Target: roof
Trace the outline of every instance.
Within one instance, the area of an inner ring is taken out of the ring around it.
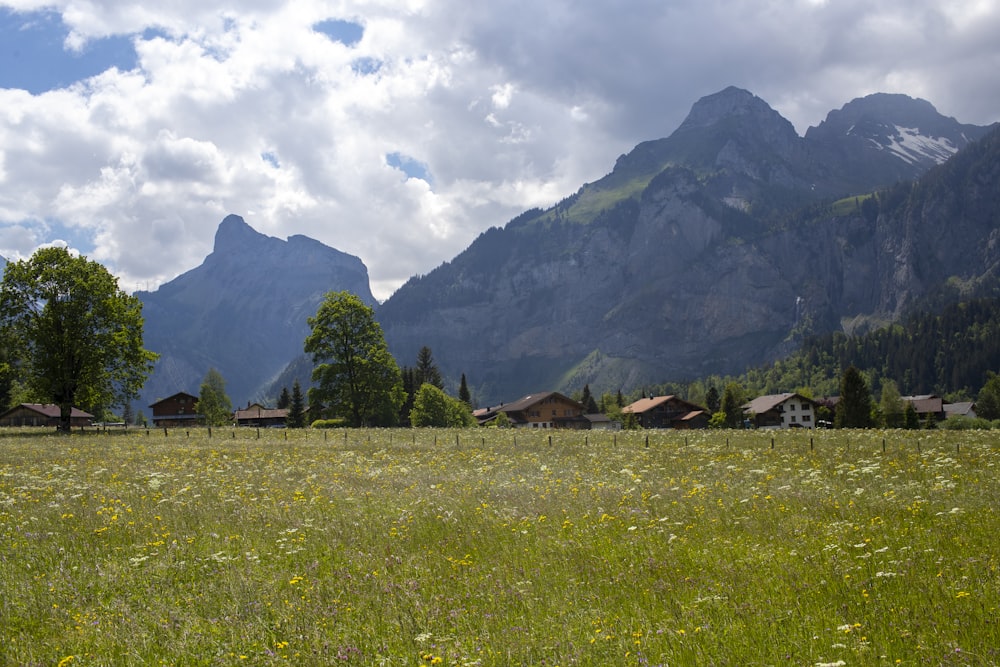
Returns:
[[[707,412],[703,410],[695,410],[689,412],[683,416],[679,418],[681,422],[682,421],[688,421],[696,418],[703,415],[707,414]]]
[[[917,413],[921,414],[942,412],[944,403],[942,397],[932,394],[925,395],[903,396],[900,398],[905,402],[911,403]]]
[[[646,397],[640,399],[622,408],[622,413],[630,413],[641,414],[662,404],[676,397],[673,394],[668,396]]]
[[[148,406],[153,407],[165,402],[170,401],[179,397],[185,397],[193,399],[198,401],[198,397],[182,391],[174,394],[165,398],[160,399],[153,403]]]
[[[4,412],[2,417],[19,409],[26,409],[48,418],[59,418],[61,414],[60,406],[53,404],[21,403]],[[75,407],[71,407],[71,418],[92,418],[94,416]]]
[[[627,413],[642,414],[659,406],[673,401],[687,407],[691,411],[705,411],[702,407],[680,398],[674,394],[640,399],[622,408],[622,413]]]
[[[789,400],[793,398],[798,398],[811,404],[815,405],[816,401],[803,396],[797,393],[782,393],[780,394],[766,395],[754,399],[748,403],[742,406],[743,410],[751,412],[755,414],[763,414],[772,410]]]
[[[508,413],[515,412],[520,412],[549,398],[558,398],[570,403],[577,403],[576,401],[557,392],[550,391],[536,394],[530,394],[513,402],[486,409],[486,413],[493,412],[504,412]]]
[[[943,405],[944,411],[949,415],[969,415],[974,412],[975,406],[974,402],[957,402]]]
[[[245,420],[266,419],[287,419],[290,410],[283,408],[279,409],[257,408],[255,405],[248,409],[235,410],[235,417],[237,421]]]
[[[612,420],[606,414],[602,413],[590,413],[582,416],[592,423],[610,423]]]

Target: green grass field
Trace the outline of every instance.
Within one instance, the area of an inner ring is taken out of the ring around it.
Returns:
[[[309,431],[200,431],[188,433],[156,431],[68,436],[0,430],[0,664],[7,665],[822,665],[990,665],[1000,663],[1000,527],[999,439],[993,432],[572,433],[481,430]]]

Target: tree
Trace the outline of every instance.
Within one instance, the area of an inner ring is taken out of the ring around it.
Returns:
[[[721,408],[721,400],[718,392],[715,386],[711,386],[707,392],[705,398],[705,406],[708,410],[708,412],[713,414],[719,412]]]
[[[415,371],[415,388],[418,389],[425,383],[431,384],[439,389],[443,389],[443,380],[440,372],[435,362],[430,347],[424,346],[419,349],[417,360],[417,365]]]
[[[903,421],[905,429],[916,430],[920,428],[919,416],[913,403],[909,401],[905,402]]]
[[[287,387],[283,387],[279,396],[277,403],[277,409],[289,409],[291,402],[291,396],[289,392]]]
[[[294,383],[289,403],[289,410],[286,425],[291,428],[304,428],[306,420],[304,398],[299,381],[296,379]]]
[[[462,372],[458,397],[457,398],[471,407],[472,405],[471,394],[468,388],[465,374]]]
[[[208,426],[223,426],[231,422],[233,410],[231,401],[225,390],[225,380],[218,370],[210,368],[200,386],[199,397],[194,409],[205,421]]]
[[[975,410],[978,417],[985,419],[990,421],[1000,419],[1000,376],[991,371],[987,375],[987,381],[978,393]]]
[[[0,290],[0,327],[4,332],[3,337],[32,397],[60,406],[60,431],[67,432],[71,429],[71,410],[75,406],[98,413],[110,405],[120,405],[137,394],[151,372],[157,355],[143,348],[142,301],[120,290],[116,279],[100,264],[69,253],[65,248],[51,247],[38,250],[30,259],[7,264]]]
[[[880,410],[882,415],[883,425],[887,428],[902,428],[904,425],[904,416],[905,406],[896,384],[893,380],[883,380],[880,402]]]
[[[327,293],[315,316],[308,319],[311,332],[304,342],[305,352],[312,355],[314,365],[312,379],[316,385],[310,391],[310,403],[324,403],[338,416],[345,418],[350,426],[390,426],[398,421],[398,411],[405,398],[400,370],[387,348],[382,330],[375,319],[373,309],[362,302],[360,298],[346,291]]]
[[[414,401],[414,406],[410,414],[410,424],[415,427],[464,427],[473,425],[474,421],[472,414],[467,404],[459,400],[446,395],[442,390],[430,383],[423,383],[417,392]]]
[[[837,405],[835,420],[835,427],[840,428],[869,428],[872,424],[871,412],[872,404],[872,398],[866,381],[863,375],[853,364],[845,370],[841,378],[840,387],[840,400]]]
[[[724,388],[721,404],[721,410],[725,415],[725,425],[729,428],[738,428],[742,426],[743,420],[743,413],[742,406],[746,403],[746,399],[744,389],[737,382],[728,382]]]
[[[580,402],[584,407],[584,414],[597,414],[599,411],[596,401],[590,391],[589,384],[585,384]]]

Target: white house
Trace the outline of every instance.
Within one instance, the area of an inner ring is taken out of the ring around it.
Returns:
[[[797,393],[783,393],[773,395],[761,396],[742,406],[744,412],[757,428],[771,429],[792,428],[814,428],[816,424],[816,402]]]

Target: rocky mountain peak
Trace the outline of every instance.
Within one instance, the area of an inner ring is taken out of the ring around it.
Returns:
[[[825,120],[815,127],[809,128],[805,136],[807,140],[819,144],[851,143],[870,152],[879,152],[910,165],[919,165],[925,168],[945,161],[970,142],[982,136],[985,128],[961,124],[953,118],[941,115],[930,102],[900,94],[878,93],[852,100],[840,109],[829,112]]]
[[[137,292],[144,304],[147,348],[162,354],[142,396],[149,401],[181,391],[195,392],[208,368],[218,369],[227,381],[227,391],[236,404],[258,397],[262,387],[281,370],[288,361],[302,353],[302,342],[308,333],[307,318],[315,313],[326,291],[348,290],[374,306],[366,268],[360,259],[299,234],[286,241],[257,232],[238,215],[227,215],[216,231],[214,250],[203,263],[152,292]]]
[[[788,123],[762,99],[746,90],[731,86],[719,92],[703,97],[694,103],[688,115],[677,130],[680,131],[713,126],[728,118],[739,117]]]
[[[223,219],[216,232],[214,243],[214,252],[224,254],[247,249],[269,238],[253,229],[242,217],[231,213]]]

